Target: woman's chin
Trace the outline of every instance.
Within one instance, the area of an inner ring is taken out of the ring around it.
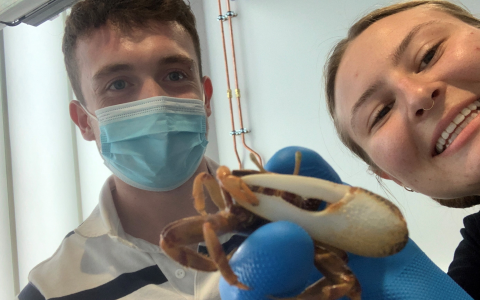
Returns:
[[[450,199],[443,199],[431,198],[433,199],[443,206],[454,208],[466,208],[474,206],[480,204],[480,196],[475,195],[473,196],[467,196],[458,198]]]

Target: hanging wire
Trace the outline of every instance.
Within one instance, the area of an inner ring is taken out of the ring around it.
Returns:
[[[227,82],[227,97],[229,101],[232,133],[235,133],[235,125],[233,112],[232,95],[230,84],[228,62],[226,48],[226,44],[223,24],[224,18],[222,14],[221,5],[221,0],[218,0],[219,11],[219,15],[218,20],[220,24],[221,30],[222,39],[224,54],[224,58]],[[242,164],[238,152],[236,141],[236,135],[232,134],[233,143],[234,147],[234,151],[239,165],[239,169],[242,169]]]
[[[227,13],[224,15],[222,15],[221,4],[221,0],[218,0],[219,10],[219,15],[218,19],[221,24],[221,29],[224,52],[226,71],[227,69],[227,78],[228,94],[230,102],[230,109],[232,120],[232,126],[234,126],[233,121],[232,96],[230,85],[230,79],[228,69],[228,63],[226,49],[226,44],[224,30],[223,25],[223,21],[226,21],[228,18],[229,23],[232,54],[233,65],[235,84],[235,96],[237,99],[238,111],[239,115],[240,127],[241,127],[239,131],[235,131],[234,128],[232,132],[235,140],[235,135],[241,134],[242,138],[242,142],[244,147],[249,151],[256,156],[261,166],[262,164],[262,160],[259,154],[252,149],[246,144],[245,137],[245,133],[248,133],[243,124],[243,118],[241,104],[241,93],[239,88],[238,79],[235,50],[232,21],[232,17],[237,16],[230,10],[230,0],[226,0],[227,9]],[[236,152],[238,160],[238,153]]]

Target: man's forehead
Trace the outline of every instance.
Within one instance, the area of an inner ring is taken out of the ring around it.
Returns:
[[[160,22],[152,21],[144,27],[133,27],[129,29],[120,30],[120,28],[110,23],[95,29],[78,39],[77,43],[76,56],[79,68],[86,65],[97,65],[100,58],[104,55],[113,53],[131,48],[147,39],[153,40],[157,37],[174,42],[172,43],[162,43],[162,45],[172,45],[173,43],[191,54],[193,60],[197,63],[197,58],[195,54],[195,48],[192,40],[185,28],[176,22]]]
[[[176,22],[169,22],[149,21],[144,24],[144,26],[119,26],[108,22],[103,26],[90,30],[78,39],[78,44],[90,44],[97,45],[101,44],[105,45],[114,42],[118,42],[126,40],[134,43],[138,43],[149,36],[162,35],[177,39],[190,37],[188,33],[184,27]]]

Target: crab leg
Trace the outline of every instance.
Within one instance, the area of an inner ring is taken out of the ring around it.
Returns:
[[[165,227],[160,236],[160,246],[169,257],[186,267],[208,272],[217,271],[217,266],[213,260],[185,246],[200,242],[204,240],[202,227],[208,217],[201,216],[197,216],[173,222]]]
[[[217,182],[215,178],[207,173],[203,172],[196,176],[193,185],[193,190],[192,194],[194,198],[194,208],[202,215],[207,215],[205,208],[205,196],[203,187],[204,185],[207,189],[211,199],[217,207],[221,210],[225,210],[225,204],[222,197],[220,189]]]
[[[334,300],[346,296],[353,300],[361,300],[361,288],[358,281],[352,272],[347,266],[343,260],[334,253],[321,247],[315,247],[315,265],[320,272],[325,276],[311,285],[300,294],[294,297],[288,298],[271,298],[279,300]]]
[[[358,255],[374,257],[381,257],[390,255],[402,250],[408,240],[408,231],[405,220],[397,207],[384,198],[360,188],[346,186],[315,178],[300,176],[273,174],[257,174],[241,177],[247,185],[254,185],[283,190],[300,195],[305,198],[319,198],[333,204],[329,205],[325,210],[314,212],[303,210],[285,201],[279,201],[278,197],[255,193],[256,197],[260,200],[258,206],[249,205],[239,201],[241,205],[255,214],[272,221],[287,220],[302,226],[310,235],[313,239]]]
[[[327,299],[337,299],[346,294],[351,300],[360,300],[361,288],[357,279],[342,259],[334,253],[321,247],[316,247],[315,252],[315,265],[320,272],[324,275],[327,283],[323,284],[322,279],[316,283],[313,284],[302,293],[305,294],[311,293],[317,297],[319,293],[321,294],[330,295]],[[315,300],[319,298],[311,298]]]
[[[245,285],[238,281],[238,278],[233,271],[230,266],[228,262],[228,258],[225,253],[220,242],[219,243],[218,237],[215,232],[214,224],[207,222],[203,225],[203,229],[205,238],[205,243],[207,247],[209,253],[211,257],[216,264],[223,277],[230,285],[234,285],[243,290],[248,290],[249,288]]]
[[[299,175],[301,162],[302,158],[302,156],[301,152],[297,151],[295,154],[295,166],[294,170],[293,175]]]

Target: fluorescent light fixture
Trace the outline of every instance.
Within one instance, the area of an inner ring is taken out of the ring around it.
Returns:
[[[15,26],[21,23],[25,23],[33,26],[37,26],[48,20],[52,19],[75,3],[80,0],[0,0],[0,30],[6,26]]]

